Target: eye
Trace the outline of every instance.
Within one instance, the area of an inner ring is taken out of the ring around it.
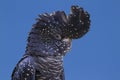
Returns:
[[[61,35],[57,34],[55,34],[53,35],[55,39],[60,40],[61,40]]]

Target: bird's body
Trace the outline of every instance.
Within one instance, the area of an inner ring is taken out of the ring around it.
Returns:
[[[15,69],[15,71],[14,75],[13,80],[64,80],[64,76],[63,71],[64,73],[63,66],[63,62],[62,57],[56,56],[58,57],[53,57],[51,56],[47,57],[43,57],[37,56],[39,57],[33,56],[25,56],[20,62],[17,66],[18,68]]]
[[[63,62],[63,58],[69,50],[70,50],[71,46],[72,39],[76,39],[81,37],[88,32],[90,24],[89,15],[89,14],[82,9],[77,6],[72,6],[71,9],[71,15],[70,13],[67,17],[66,14],[62,11],[57,11],[51,14],[47,14],[47,13],[40,15],[39,14],[40,18],[37,19],[37,23],[33,25],[33,26],[29,34],[28,41],[25,54],[24,54],[23,58],[19,61],[14,70],[12,74],[12,80],[65,80],[64,73]]]

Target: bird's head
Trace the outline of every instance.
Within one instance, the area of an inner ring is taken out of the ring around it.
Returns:
[[[52,55],[65,55],[66,52],[70,50],[71,44],[72,39],[76,39],[81,37],[86,33],[88,32],[90,24],[89,15],[88,13],[83,10],[84,9],[77,7],[79,6],[72,6],[71,8],[71,12],[67,17],[66,14],[65,15],[64,11],[57,11],[50,14],[47,13],[39,15],[39,18],[37,18],[37,23],[33,25],[33,27],[29,35],[28,42],[30,43],[29,45],[34,43],[38,43],[33,45],[37,45],[41,52],[42,53],[44,53]]]

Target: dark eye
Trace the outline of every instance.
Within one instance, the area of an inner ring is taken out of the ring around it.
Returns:
[[[55,34],[53,35],[55,39],[60,40],[61,40],[61,35],[57,34]]]

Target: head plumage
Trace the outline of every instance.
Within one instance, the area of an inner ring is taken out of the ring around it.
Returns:
[[[84,11],[83,8],[76,6],[71,6],[71,12],[67,17],[64,11],[57,11],[50,14],[47,13],[39,15],[39,18],[37,18],[37,23],[33,26],[36,28],[40,30],[41,34],[43,33],[44,34],[58,34],[62,36],[60,37],[67,37],[72,39],[76,39],[81,37],[86,34],[89,30],[90,23],[90,19],[88,18],[90,18],[89,13]]]

